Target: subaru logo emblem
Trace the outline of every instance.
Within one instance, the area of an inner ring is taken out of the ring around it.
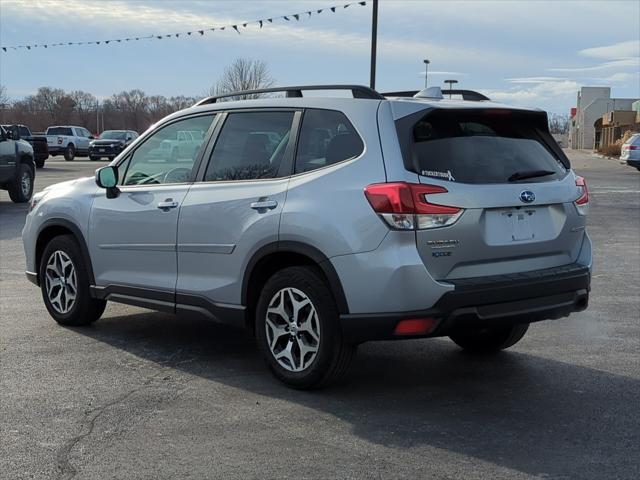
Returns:
[[[520,200],[525,203],[532,203],[535,199],[536,198],[534,193],[530,191],[525,190],[520,193]]]

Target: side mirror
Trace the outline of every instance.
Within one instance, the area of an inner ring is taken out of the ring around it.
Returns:
[[[20,136],[19,129],[17,125],[11,125],[7,131],[7,137],[15,141],[20,140]]]
[[[93,135],[89,135],[88,138],[91,139],[95,139],[95,136]]]
[[[128,142],[132,140],[132,137],[131,136],[127,136],[126,139],[127,143]]]
[[[110,166],[106,166],[96,170],[95,179],[96,184],[101,188],[106,189],[106,194],[107,198],[114,198],[118,196],[120,192],[117,187],[118,177],[118,172],[116,167]]]

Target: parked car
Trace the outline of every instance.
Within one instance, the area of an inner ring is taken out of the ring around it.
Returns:
[[[34,153],[35,164],[38,169],[44,167],[45,161],[49,156],[46,136],[42,135],[33,134],[27,126],[23,125],[17,125],[19,133],[20,139],[28,142],[33,147]],[[10,125],[3,125],[6,131],[10,130],[12,126]]]
[[[640,171],[640,133],[632,135],[622,146],[621,149],[621,155],[620,159],[626,161],[627,164],[636,168]]]
[[[51,156],[63,155],[66,161],[73,161],[76,156],[87,156],[89,152],[89,142],[95,138],[88,130],[82,127],[72,126],[52,126],[47,128],[46,135],[49,152]]]
[[[35,195],[23,233],[28,278],[41,288],[44,304],[53,318],[62,325],[87,325],[99,319],[108,300],[177,313],[198,312],[215,321],[246,327],[254,333],[265,362],[278,379],[295,388],[315,388],[334,381],[346,372],[358,345],[364,341],[447,336],[468,352],[496,352],[520,341],[531,322],[562,317],[587,308],[592,264],[591,242],[585,230],[589,199],[586,182],[572,171],[569,160],[550,135],[546,112],[497,104],[474,92],[463,91],[463,101],[444,99],[439,89],[384,95],[362,86],[311,86],[251,91],[246,93],[286,92],[286,98],[217,102],[224,96],[210,97],[157,123],[111,164],[97,170],[95,177],[61,183]],[[159,157],[161,144],[177,139],[179,132],[192,132],[203,141],[188,157]],[[349,89],[355,98],[309,97],[302,91]]]
[[[89,157],[91,161],[103,158],[113,159],[118,155],[139,136],[137,132],[129,130],[106,130],[96,139],[92,140],[89,144]]]
[[[31,199],[33,192],[36,168],[34,158],[34,151],[32,146],[26,141],[20,139],[20,129],[18,125],[14,125],[7,128],[0,126],[0,189],[7,190],[12,201],[16,203],[23,203],[27,202]]]

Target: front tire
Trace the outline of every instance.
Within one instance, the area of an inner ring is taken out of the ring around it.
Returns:
[[[46,308],[57,323],[67,326],[83,326],[91,324],[100,318],[106,306],[106,301],[91,298],[89,288],[90,280],[79,245],[72,235],[62,235],[53,238],[47,245],[44,250],[39,270],[40,285],[43,298]]]
[[[450,338],[459,346],[467,351],[475,353],[494,353],[512,346],[522,339],[529,327],[529,323],[523,323],[510,326],[496,327],[489,327],[460,332],[450,335]]]
[[[24,203],[29,202],[33,193],[35,173],[32,167],[27,164],[23,163],[19,165],[17,178],[8,185],[8,192],[11,200],[16,203]]]
[[[309,389],[322,387],[337,381],[347,372],[356,351],[356,346],[344,342],[339,321],[339,313],[334,299],[320,274],[316,269],[308,267],[290,267],[277,272],[267,281],[257,303],[255,323],[255,331],[259,348],[269,368],[276,377],[289,386],[299,389]]]
[[[94,156],[89,156],[89,160],[92,161],[96,161],[100,159],[102,157]]]
[[[64,157],[66,161],[73,161],[75,157],[76,153],[76,150],[74,145],[73,144],[69,144],[65,149],[64,153]]]
[[[45,159],[36,159],[35,162],[37,168],[43,168],[45,164]]]

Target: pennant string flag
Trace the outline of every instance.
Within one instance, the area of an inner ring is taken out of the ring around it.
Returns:
[[[29,51],[36,48],[45,48],[62,46],[99,45],[108,45],[114,43],[130,42],[144,40],[161,40],[165,38],[178,38],[182,35],[190,36],[197,31],[203,37],[206,31],[225,30],[226,26],[240,34],[239,24],[246,29],[248,25],[257,24],[261,30],[266,22],[273,24],[275,20],[281,19],[290,22],[292,17],[298,22],[305,13],[310,17],[314,15],[318,15],[328,8],[319,9],[307,11],[274,17],[266,18],[234,24],[232,24],[206,29],[170,34],[159,34],[115,39],[95,41],[86,41],[55,43],[39,44],[29,44],[9,46],[0,46],[0,50],[5,54],[10,50],[17,50],[24,49]],[[339,7],[345,9],[352,5],[367,6],[367,1],[357,1],[341,5],[328,7],[334,14]]]

